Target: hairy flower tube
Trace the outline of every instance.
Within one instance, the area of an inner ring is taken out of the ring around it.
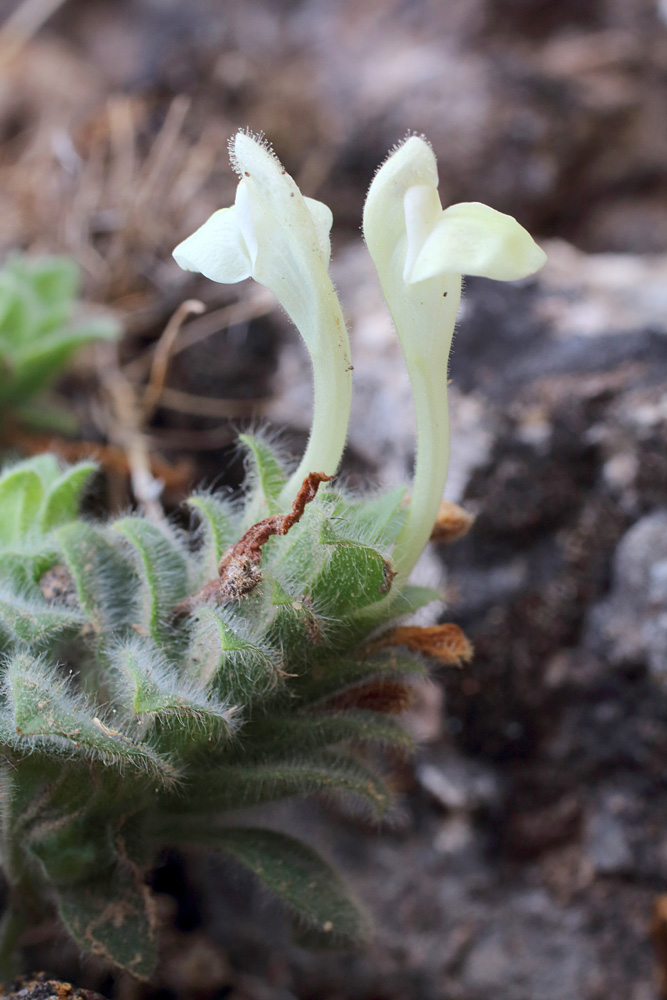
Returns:
[[[309,441],[300,465],[286,485],[282,499],[291,502],[304,478],[315,469],[331,475],[337,471],[345,444],[351,403],[351,367],[348,337],[341,309],[329,275],[331,212],[325,204],[303,196],[295,182],[265,143],[245,132],[238,132],[230,143],[231,161],[240,178],[234,206],[219,210],[173,251],[177,263],[186,270],[198,271],[216,282],[234,283],[250,277],[271,290],[302,335],[311,356],[314,382],[313,420]]]
[[[460,203],[443,210],[438,193],[437,163],[432,149],[424,139],[413,135],[393,152],[378,171],[370,187],[364,209],[363,232],[402,346],[414,396],[417,430],[417,454],[412,494],[407,516],[393,553],[397,587],[405,582],[429,538],[444,491],[449,459],[449,424],[447,394],[448,362],[464,274],[506,280],[520,279],[537,271],[547,261],[544,253],[515,219],[478,203]]]

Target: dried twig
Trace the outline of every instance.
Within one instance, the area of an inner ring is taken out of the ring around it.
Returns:
[[[225,419],[242,417],[252,415],[262,404],[266,403],[267,398],[225,399],[203,396],[165,387],[162,391],[160,398],[160,407],[195,416]]]
[[[188,323],[182,330],[178,339],[171,352],[172,358],[188,348],[227,328],[269,314],[275,307],[275,301],[267,294],[261,294],[247,300],[224,306]],[[157,345],[153,343],[145,352],[133,359],[124,366],[123,371],[126,376],[133,379],[138,379],[148,374]]]
[[[118,366],[117,345],[105,345],[106,350],[101,349],[97,352],[99,377],[110,398],[114,417],[107,428],[108,436],[126,452],[129,466],[133,493],[138,503],[148,517],[158,523],[164,520],[164,513],[159,499],[164,484],[152,474],[149,442],[143,431],[143,412],[137,398],[135,387],[125,377]]]
[[[0,30],[0,68],[4,68],[39,30],[42,26],[66,0],[23,0],[7,19]]]
[[[157,343],[152,360],[148,383],[143,393],[142,406],[143,418],[146,422],[154,412],[164,391],[169,362],[174,351],[178,337],[185,319],[192,314],[200,314],[204,312],[205,308],[204,304],[198,300],[190,299],[182,303],[171,317]]]
[[[260,564],[263,546],[273,535],[284,535],[302,518],[306,505],[314,499],[321,483],[330,481],[334,477],[321,473],[310,473],[304,480],[294,501],[290,513],[283,515],[273,515],[262,520],[250,527],[236,544],[228,548],[219,562],[219,577],[210,582],[193,595],[180,602],[175,609],[175,614],[179,616],[187,615],[204,603],[214,600],[219,604],[237,600],[253,590],[261,580]]]

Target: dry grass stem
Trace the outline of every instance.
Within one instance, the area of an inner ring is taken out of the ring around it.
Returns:
[[[0,69],[4,68],[10,60],[14,58],[26,44],[39,30],[52,14],[62,6],[65,0],[23,0],[7,19],[0,30]]]
[[[270,313],[275,307],[275,301],[267,294],[260,294],[243,301],[224,306],[184,325],[177,340],[170,353],[171,359],[185,350],[232,326],[253,320]],[[143,353],[126,364],[122,370],[128,378],[138,379],[148,374],[151,368],[153,356],[157,349],[157,344],[153,344]]]
[[[147,516],[156,523],[164,522],[164,512],[159,500],[164,484],[152,474],[149,440],[144,433],[143,409],[137,398],[135,388],[121,372],[117,359],[117,345],[106,345],[97,352],[99,379],[110,400],[113,418],[107,421],[107,437],[126,452],[133,494],[138,504]]]
[[[194,299],[189,299],[182,303],[171,317],[157,343],[153,354],[148,383],[144,391],[142,401],[143,421],[149,420],[159,403],[164,391],[169,363],[173,353],[183,324],[189,315],[196,314],[201,314],[206,310],[203,303]]]
[[[266,398],[239,399],[220,399],[203,396],[169,388],[163,388],[160,398],[160,406],[167,409],[194,416],[224,419],[228,419],[251,416],[266,402]]]

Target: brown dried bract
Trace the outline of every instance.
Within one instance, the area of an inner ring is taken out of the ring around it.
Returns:
[[[207,584],[198,592],[176,605],[175,614],[179,616],[187,615],[203,604],[213,600],[217,603],[226,603],[239,599],[253,590],[261,580],[260,564],[263,545],[274,535],[285,535],[301,518],[306,507],[316,496],[320,483],[329,481],[334,477],[321,473],[310,473],[304,480],[294,501],[290,513],[283,515],[273,515],[258,522],[246,531],[239,541],[225,551],[219,563],[219,578]]]
[[[378,678],[343,692],[327,702],[327,708],[334,708],[338,710],[360,709],[388,714],[399,714],[409,709],[414,704],[414,687],[399,680]]]
[[[436,542],[447,544],[453,543],[466,535],[475,521],[475,516],[471,514],[453,502],[442,500],[436,520],[429,540]]]
[[[451,623],[432,626],[403,626],[395,628],[381,640],[383,646],[403,645],[412,651],[420,653],[433,659],[444,665],[461,666],[471,660],[473,653],[473,647],[459,626]]]

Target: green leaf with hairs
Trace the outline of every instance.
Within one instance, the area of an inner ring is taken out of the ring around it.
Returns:
[[[279,502],[279,498],[287,479],[281,462],[275,451],[260,437],[247,434],[239,434],[239,441],[247,447],[248,461],[248,480],[252,485],[252,499],[249,504],[251,523],[273,514],[286,512]]]
[[[81,628],[85,621],[84,617],[79,612],[67,608],[48,606],[40,594],[27,596],[14,592],[9,587],[0,587],[0,629],[6,630],[15,640],[24,642],[39,649],[45,648],[55,637],[65,632]]]
[[[139,579],[128,557],[120,551],[118,545],[113,545],[105,531],[92,525],[79,521],[57,529],[55,537],[61,549],[65,563],[74,580],[79,604],[88,619],[103,640],[120,628],[128,629],[137,623],[140,616],[137,598]]]
[[[232,709],[214,698],[203,688],[180,677],[176,667],[169,663],[162,652],[145,641],[136,638],[120,644],[111,651],[110,660],[115,673],[116,686],[123,702],[127,702],[133,715],[143,721],[157,720],[174,724],[165,735],[163,743],[177,745],[181,735],[184,742],[216,740],[229,737],[234,727]]]
[[[30,739],[53,738],[65,741],[72,753],[90,757],[122,769],[129,765],[167,784],[173,783],[177,776],[171,763],[157,754],[148,745],[136,743],[125,735],[109,727],[96,716],[95,709],[83,699],[73,694],[69,680],[61,676],[56,668],[23,652],[12,657],[7,668],[7,683],[17,735]]]
[[[265,642],[255,640],[245,624],[220,608],[204,606],[195,613],[186,663],[186,672],[188,676],[216,691],[218,697],[235,706],[253,697],[262,697],[276,688],[283,673],[282,658],[279,651]]]
[[[213,579],[218,575],[218,566],[223,552],[240,537],[240,530],[230,504],[211,494],[201,493],[188,498],[188,506],[195,510],[200,518],[203,534],[203,543],[198,553],[198,561],[200,565],[200,586]]]
[[[354,538],[370,545],[383,547],[391,545],[395,542],[405,521],[407,510],[404,502],[406,494],[406,487],[399,487],[375,497],[346,503],[341,513],[341,520],[337,524],[339,533],[349,531]]]
[[[399,721],[382,713],[355,709],[338,711],[312,711],[301,714],[282,715],[275,711],[248,722],[244,728],[244,741],[237,751],[231,751],[241,759],[270,759],[272,755],[291,755],[316,751],[352,743],[397,749],[406,751],[412,749],[413,741]]]
[[[47,532],[74,519],[79,512],[82,496],[91,477],[96,471],[97,467],[94,462],[81,462],[64,470],[49,486],[42,507],[40,518],[42,531]]]
[[[90,953],[128,972],[139,979],[147,980],[153,971],[157,959],[156,940],[156,922],[154,908],[149,892],[140,875],[128,861],[84,884],[57,887],[56,896],[59,914],[67,930],[84,953]]]
[[[189,567],[184,553],[178,546],[174,537],[160,527],[138,517],[128,517],[115,522],[114,529],[126,538],[132,545],[138,557],[138,563],[143,585],[141,595],[141,624],[146,627],[156,641],[163,643],[170,633],[169,621],[175,605],[189,593]]]
[[[230,828],[217,830],[217,845],[246,867],[268,888],[278,896],[301,927],[325,935],[334,945],[357,945],[369,936],[369,925],[366,917],[352,899],[346,887],[331,866],[309,847],[289,836],[266,829],[244,828]]]
[[[18,465],[5,472],[0,478],[0,546],[14,545],[32,529],[37,527],[39,510],[42,502],[44,491],[41,478],[33,468]]]
[[[375,814],[384,815],[391,802],[391,794],[381,780],[360,762],[344,755],[312,754],[307,760],[269,760],[263,763],[226,765],[220,762],[211,773],[194,775],[172,806],[176,812],[182,811],[210,817],[217,812],[245,808],[292,797],[335,792],[350,796],[370,806]],[[207,828],[208,823],[196,822],[197,831]]]
[[[298,704],[312,705],[326,700],[364,684],[374,678],[418,677],[426,675],[426,669],[421,659],[387,653],[370,658],[355,659],[343,657],[337,657],[323,660],[310,665],[309,669],[293,681],[292,690],[297,699]]]
[[[342,618],[382,600],[390,590],[394,573],[390,562],[374,549],[368,546],[349,541],[326,542],[328,558],[323,568],[311,586],[310,595],[315,607],[323,613],[335,614],[337,618]]]

